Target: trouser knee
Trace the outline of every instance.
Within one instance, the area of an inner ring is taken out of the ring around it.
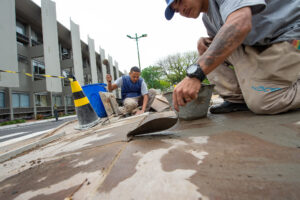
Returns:
[[[138,102],[132,98],[127,98],[124,100],[124,104],[123,102],[126,112],[131,113],[134,109],[138,107]]]
[[[294,98],[290,98],[295,96],[292,91],[291,93],[292,88],[286,88],[277,91],[271,92],[252,92],[251,95],[247,95],[247,97],[245,97],[246,102],[249,109],[256,114],[276,114],[280,113],[285,112],[293,108],[293,102]]]

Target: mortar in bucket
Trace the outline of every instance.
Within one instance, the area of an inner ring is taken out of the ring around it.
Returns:
[[[200,91],[197,98],[183,106],[179,106],[179,112],[175,111],[180,119],[187,120],[193,120],[208,116],[207,115],[208,109],[212,95],[212,90],[213,92],[214,85],[210,84],[202,84]],[[173,110],[175,110],[173,106],[172,96],[173,92],[166,92],[168,93],[164,93],[164,95],[167,99]]]

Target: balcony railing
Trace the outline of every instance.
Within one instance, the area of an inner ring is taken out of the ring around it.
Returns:
[[[35,40],[31,40],[32,44],[32,46],[37,46],[42,44],[42,43]]]
[[[62,60],[71,59],[72,57],[71,53],[67,54],[62,54]]]
[[[0,108],[0,115],[5,115],[10,114],[10,109],[8,108]]]
[[[43,112],[47,112],[52,111],[51,108],[52,107],[37,107],[37,111],[38,113]]]
[[[27,36],[19,33],[17,31],[17,41],[18,41],[24,44],[28,44],[29,42],[29,40]]]
[[[33,113],[33,108],[14,108],[13,110],[14,114],[20,114]]]

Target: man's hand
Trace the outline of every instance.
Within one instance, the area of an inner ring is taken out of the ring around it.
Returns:
[[[173,103],[175,110],[179,111],[179,106],[185,106],[186,104],[187,103],[197,98],[199,92],[201,88],[201,84],[200,80],[196,78],[192,78],[186,77],[175,87],[173,94]]]
[[[142,110],[138,110],[135,114],[135,115],[139,115],[144,113],[144,111]]]
[[[106,79],[108,83],[108,91],[111,92],[117,88],[118,86],[116,84],[112,84],[111,82],[112,80],[112,76],[109,74],[107,74],[106,77]]]
[[[111,82],[112,80],[112,76],[109,74],[107,74],[106,77],[107,82]]]
[[[198,41],[197,46],[198,52],[200,56],[205,52],[212,42],[213,38],[205,37],[201,37]]]

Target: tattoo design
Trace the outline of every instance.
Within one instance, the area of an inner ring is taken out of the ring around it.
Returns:
[[[225,58],[230,55],[230,54],[234,49],[240,45],[243,40],[245,36],[239,27],[238,24],[225,24],[220,30],[207,50],[203,55],[201,59],[204,59],[205,66],[209,67],[212,66],[213,68],[224,62]]]

